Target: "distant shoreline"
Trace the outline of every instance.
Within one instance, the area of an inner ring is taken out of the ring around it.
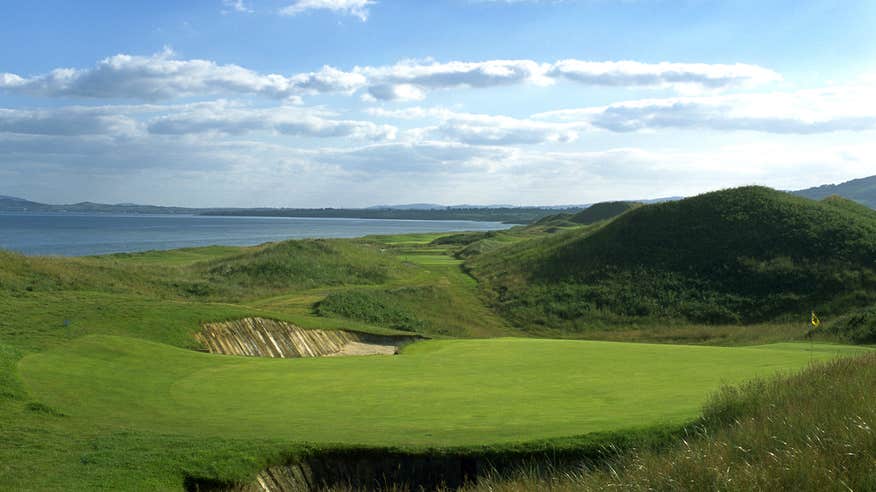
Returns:
[[[313,209],[295,208],[210,209],[194,209],[171,207],[128,205],[111,205],[89,204],[57,205],[39,204],[31,201],[27,204],[7,203],[0,201],[0,213],[31,214],[81,214],[147,216],[255,217],[317,218],[403,220],[454,221],[497,222],[508,224],[528,224],[550,215],[579,212],[585,207],[555,208],[543,207],[463,208],[423,209],[383,208],[364,209],[334,208]]]
[[[486,221],[386,219],[323,217],[285,217],[211,216],[187,214],[133,214],[78,212],[0,212],[0,248],[28,255],[84,256],[212,246],[249,246],[292,239],[348,239],[376,235],[432,234],[437,233],[471,231],[489,231],[509,228],[509,224]]]

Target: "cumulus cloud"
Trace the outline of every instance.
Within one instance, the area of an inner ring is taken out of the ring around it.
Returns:
[[[357,17],[364,22],[367,20],[369,14],[368,7],[376,3],[374,0],[298,0],[293,3],[281,9],[279,14],[292,16],[311,10],[327,10]]]
[[[321,163],[336,164],[346,171],[369,175],[404,174],[410,173],[429,174],[483,172],[493,169],[516,152],[512,149],[501,147],[475,146],[462,143],[436,140],[423,140],[421,141],[391,142],[344,149],[320,149],[312,152],[312,157]]]
[[[0,133],[39,135],[64,135],[68,136],[99,135],[109,137],[129,137],[142,134],[185,136],[209,133],[220,135],[240,135],[255,132],[268,132],[284,135],[320,138],[345,137],[358,140],[393,140],[398,132],[395,126],[377,124],[373,122],[338,118],[336,114],[325,110],[290,106],[266,108],[254,108],[225,101],[216,101],[183,105],[129,105],[88,107],[76,106],[48,109],[29,110],[25,109],[0,109]]]
[[[271,131],[285,135],[324,138],[337,137],[348,137],[356,139],[381,140],[394,139],[398,130],[390,125],[379,125],[369,121],[336,119],[334,113],[318,110],[285,106],[277,108],[255,108],[243,107],[221,101],[214,103],[205,103],[190,105],[183,110],[155,118],[148,123],[148,131],[153,134],[174,135],[184,135],[206,133],[237,135],[258,131]]]
[[[625,132],[671,128],[686,129],[704,129],[722,131],[753,131],[782,134],[808,134],[841,131],[863,131],[876,129],[876,88],[863,86],[855,87],[841,87],[785,93],[745,94],[704,97],[687,97],[628,101],[600,107],[554,111],[535,115],[536,119],[552,121],[575,122],[614,132]]]
[[[492,60],[472,62],[403,61],[393,65],[356,67],[348,71],[326,65],[317,71],[286,75],[261,73],[236,65],[196,59],[178,60],[170,49],[151,56],[116,55],[100,61],[92,68],[60,68],[44,74],[27,77],[12,73],[0,73],[0,89],[8,92],[50,97],[109,98],[137,99],[153,101],[184,97],[200,97],[221,94],[252,95],[278,99],[298,97],[302,95],[338,93],[352,94],[361,91],[363,99],[377,101],[421,100],[431,91],[461,88],[483,88],[527,84],[546,86],[561,80],[594,86],[674,88],[685,91],[693,89],[723,89],[771,82],[781,78],[778,74],[762,67],[741,64],[725,65],[622,62],[596,62],[565,60],[555,63],[544,63],[531,60]]]
[[[276,74],[261,74],[237,65],[222,65],[206,60],[177,60],[169,49],[149,57],[120,54],[101,60],[95,67],[87,69],[60,68],[43,75],[24,77],[10,73],[0,74],[0,88],[10,92],[49,97],[112,98],[154,101],[191,96],[204,96],[220,94],[247,94],[278,98],[286,98],[301,94],[328,92],[350,92],[364,84],[363,76],[326,67],[316,72],[302,73],[287,77]]]
[[[442,108],[432,108],[412,107],[396,110],[387,110],[383,108],[372,108],[369,113],[378,117],[408,120],[413,119],[430,119],[439,121],[437,125],[412,130],[407,133],[435,139],[453,141],[473,145],[516,145],[554,143],[569,143],[578,139],[582,125],[575,123],[551,122],[517,118],[501,115],[476,114],[457,112]]]
[[[245,13],[253,13],[255,10],[248,6],[244,0],[222,0],[222,4],[229,10],[222,10],[222,13],[225,14],[230,12]]]
[[[369,95],[378,100],[392,100],[421,99],[426,91],[455,88],[484,88],[529,83],[544,85],[550,84],[550,80],[544,76],[548,66],[529,60],[492,60],[479,62],[460,62],[456,61],[447,63],[415,61],[404,61],[391,66],[375,67],[357,67],[356,71],[366,76],[369,82]],[[416,97],[405,97],[412,94]]]
[[[227,140],[210,132],[193,138],[147,133],[131,139],[109,139],[88,135],[80,137],[0,133],[0,169],[10,181],[0,181],[0,192],[24,194],[34,198],[51,195],[56,202],[81,200],[126,201],[116,196],[139,197],[139,201],[199,206],[364,206],[376,203],[413,201],[547,204],[576,203],[690,194],[720,187],[759,183],[785,189],[796,189],[826,182],[838,182],[870,172],[876,152],[874,145],[825,145],[799,140],[792,146],[780,144],[720,147],[699,151],[662,149],[616,148],[594,151],[549,152],[498,146],[479,146],[435,140],[385,142],[344,148],[309,148],[248,140]]]
[[[75,136],[86,135],[129,135],[137,132],[138,125],[135,120],[126,115],[120,114],[115,109],[104,107],[97,108],[79,107],[67,107],[69,108],[36,110],[6,109],[0,108],[0,133],[6,133],[36,135]]]
[[[755,65],[739,64],[667,63],[644,63],[632,61],[597,62],[568,59],[555,63],[546,74],[551,78],[564,79],[588,85],[631,87],[668,87],[722,89],[744,85],[757,85],[782,80],[776,72]]]

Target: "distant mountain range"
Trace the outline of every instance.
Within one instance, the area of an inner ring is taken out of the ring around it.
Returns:
[[[210,209],[202,209],[131,204],[127,203],[121,204],[104,204],[89,202],[81,202],[73,204],[47,204],[16,197],[0,195],[0,212],[67,212],[82,213],[157,214],[196,214]]]
[[[872,208],[876,209],[876,176],[865,177],[834,185],[825,185],[794,192],[794,194],[808,198],[818,200],[834,195],[840,196],[855,201]]]

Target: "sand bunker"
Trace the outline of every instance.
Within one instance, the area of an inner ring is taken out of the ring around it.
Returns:
[[[201,331],[195,334],[195,338],[211,353],[230,355],[282,358],[338,356],[388,355],[397,354],[401,346],[421,338],[417,336],[386,336],[343,330],[307,330],[287,322],[258,318],[246,318],[239,320],[204,324]]]

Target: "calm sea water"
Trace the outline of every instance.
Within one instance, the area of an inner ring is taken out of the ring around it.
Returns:
[[[54,255],[75,256],[181,248],[214,245],[254,245],[272,241],[299,238],[350,238],[368,235],[454,231],[481,231],[503,229],[509,225],[493,222],[361,219],[262,217],[224,217],[181,215],[149,215],[0,213],[0,248],[32,255]]]

